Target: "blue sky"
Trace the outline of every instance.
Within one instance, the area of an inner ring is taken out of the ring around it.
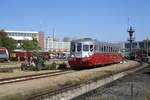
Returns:
[[[128,27],[128,18],[129,16],[130,20],[129,24],[134,26],[136,29],[135,35],[136,40],[142,40],[146,38],[146,37],[150,37],[150,0],[0,0],[1,5],[0,8],[0,28],[8,29],[9,30],[34,31],[38,31],[43,30],[41,31],[45,32],[46,36],[52,36],[52,29],[55,28],[55,37],[62,39],[64,37],[88,37],[95,38],[101,41],[110,41],[115,42],[122,41],[126,41],[128,37],[128,33],[126,32]]]

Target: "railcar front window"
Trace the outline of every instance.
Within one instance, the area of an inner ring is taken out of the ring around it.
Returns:
[[[71,43],[71,51],[74,52],[75,52],[76,47],[75,49],[75,43]]]
[[[83,45],[83,51],[89,51],[89,45]]]
[[[77,50],[78,52],[81,51],[82,46],[81,43],[78,43],[77,46]]]
[[[93,45],[90,45],[90,50],[92,53],[93,49]]]
[[[6,54],[6,51],[0,51],[0,54]]]

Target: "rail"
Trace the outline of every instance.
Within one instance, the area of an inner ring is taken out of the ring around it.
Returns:
[[[18,82],[30,80],[36,79],[49,77],[54,76],[65,74],[74,72],[71,70],[59,70],[61,71],[51,72],[50,72],[38,74],[31,75],[21,76],[9,78],[0,79],[0,85],[5,84]]]

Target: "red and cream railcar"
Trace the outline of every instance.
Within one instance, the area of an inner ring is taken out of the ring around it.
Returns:
[[[23,61],[27,58],[31,58],[33,56],[33,52],[31,51],[19,50],[15,50],[11,52],[10,55],[11,59],[14,60],[19,60]],[[49,58],[49,53],[47,52],[43,52],[45,51],[39,53],[44,56]]]
[[[84,39],[73,40],[71,43],[71,49],[70,54],[71,54],[69,58],[68,59],[69,65],[73,68],[79,68],[83,67],[86,68],[86,67],[88,68],[99,65],[103,65],[117,63],[121,62],[123,59],[122,55],[121,54],[120,52],[119,54],[119,47],[114,44],[110,43],[103,42],[99,42],[99,41],[88,38],[84,38]]]

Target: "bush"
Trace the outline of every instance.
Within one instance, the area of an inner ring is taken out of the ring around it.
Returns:
[[[60,64],[58,69],[67,69],[67,65],[64,61],[62,64]]]
[[[42,67],[42,70],[50,70],[51,65],[44,65],[46,66]]]
[[[38,70],[37,67],[31,65],[32,66],[30,66],[26,69],[32,71],[37,71]]]
[[[57,69],[56,66],[58,65],[54,62],[53,62],[50,67],[51,70]]]

